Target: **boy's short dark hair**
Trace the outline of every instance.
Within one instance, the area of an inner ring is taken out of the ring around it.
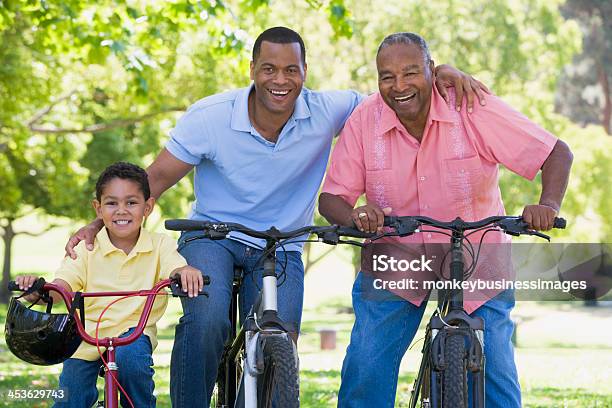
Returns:
[[[146,171],[140,167],[134,164],[126,162],[117,162],[107,167],[100,175],[96,183],[96,197],[99,202],[101,200],[102,192],[107,183],[116,178],[133,181],[139,186],[145,200],[150,199],[150,188]]]
[[[257,38],[254,44],[252,56],[252,61],[255,62],[259,55],[261,50],[261,42],[266,41],[277,44],[285,44],[298,43],[300,46],[302,63],[306,64],[306,55],[305,46],[302,38],[297,32],[285,27],[272,27],[262,32]]]

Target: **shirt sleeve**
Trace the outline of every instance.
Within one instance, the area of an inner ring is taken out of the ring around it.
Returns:
[[[71,257],[67,256],[63,259],[60,266],[55,273],[55,277],[63,280],[68,283],[73,291],[80,291],[84,289],[86,284],[88,251],[85,246],[85,242],[81,241],[75,248],[77,258],[73,260]]]
[[[341,133],[331,156],[330,166],[328,170],[322,190],[324,192],[340,196],[345,201],[353,207],[357,200],[365,191],[365,169],[363,149],[361,133],[362,127],[361,112],[355,111],[348,120],[344,128]]]
[[[176,241],[166,235],[163,234],[160,245],[160,274],[158,278],[159,280],[168,278],[172,272],[176,269],[187,265],[187,263],[183,257],[178,253]]]
[[[354,110],[364,98],[364,96],[358,92],[349,90],[350,91],[329,91],[333,103],[334,109],[332,116],[334,132],[334,136],[339,134],[348,119]]]
[[[195,166],[199,164],[203,158],[209,158],[211,153],[211,142],[203,110],[199,108],[192,107],[177,121],[176,125],[170,132],[170,138],[165,147],[173,155],[178,159],[184,162]]]
[[[554,147],[558,139],[553,135],[530,120],[523,114],[515,110],[496,96],[488,95],[486,106],[478,106],[472,114],[465,114],[464,118],[471,125],[480,154],[486,159],[494,163],[500,163],[515,173],[531,180],[535,177]]]

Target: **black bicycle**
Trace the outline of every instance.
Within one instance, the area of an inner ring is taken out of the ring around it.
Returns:
[[[425,340],[422,351],[423,356],[413,389],[409,406],[415,408],[420,403],[421,408],[464,408],[468,406],[468,377],[472,376],[472,408],[484,408],[484,369],[485,365],[484,344],[484,322],[482,318],[469,316],[464,309],[462,283],[474,270],[477,264],[484,235],[490,231],[502,232],[513,236],[532,235],[549,240],[549,236],[528,227],[521,217],[511,216],[496,216],[473,222],[466,222],[459,218],[449,222],[444,222],[422,216],[406,216],[404,217],[385,217],[385,226],[389,227],[388,231],[376,236],[372,240],[385,236],[393,236],[406,237],[417,232],[440,233],[450,237],[450,281],[459,283],[441,291],[438,300],[438,307],[427,324]],[[479,231],[484,231],[476,250],[467,237]],[[565,228],[565,219],[555,218],[554,228]],[[466,269],[464,257],[464,248],[471,258],[471,262]],[[427,230],[422,228],[435,227],[436,229]]]
[[[274,399],[276,406],[284,408],[299,408],[299,361],[296,346],[290,335],[297,332],[296,327],[278,318],[277,286],[283,283],[286,265],[281,264],[281,272],[276,276],[276,250],[289,243],[306,242],[322,242],[333,245],[343,243],[362,246],[361,242],[341,240],[343,236],[365,238],[373,236],[351,228],[336,226],[309,226],[292,231],[282,232],[273,227],[265,231],[254,230],[240,224],[189,220],[169,220],[165,222],[166,229],[180,231],[199,231],[203,234],[189,239],[199,239],[203,238],[218,240],[227,238],[231,232],[239,232],[266,241],[266,247],[262,248],[263,284],[255,303],[240,327],[238,312],[238,296],[244,273],[239,269],[235,269],[232,297],[229,315],[231,329],[230,336],[225,346],[218,370],[216,385],[211,405],[216,408],[240,407],[251,408],[261,407],[270,408]],[[306,239],[311,234],[317,235],[317,240]]]

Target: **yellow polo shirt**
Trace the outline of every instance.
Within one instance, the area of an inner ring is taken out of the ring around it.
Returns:
[[[128,255],[111,243],[105,227],[96,236],[92,252],[87,250],[83,240],[75,247],[77,259],[65,258],[54,276],[67,282],[74,291],[90,292],[139,290],[152,288],[157,282],[168,277],[174,269],[185,266],[186,262],[176,249],[176,242],[166,235],[148,232],[142,228],[137,243]],[[111,306],[105,313],[99,329],[99,338],[118,336],[138,324],[146,299],[140,296],[123,299]],[[94,338],[97,320],[105,307],[118,297],[85,298],[86,331]],[[153,349],[157,346],[156,332],[156,322],[162,317],[167,305],[167,296],[162,294],[157,297],[144,332],[150,338]],[[83,342],[72,357],[92,361],[99,357],[96,347]]]

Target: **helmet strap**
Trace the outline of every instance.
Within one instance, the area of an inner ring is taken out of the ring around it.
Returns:
[[[79,309],[79,314],[82,325],[85,327],[85,314],[84,299],[81,292],[76,292],[75,291],[73,300],[69,312],[70,316],[74,316],[75,309]]]

